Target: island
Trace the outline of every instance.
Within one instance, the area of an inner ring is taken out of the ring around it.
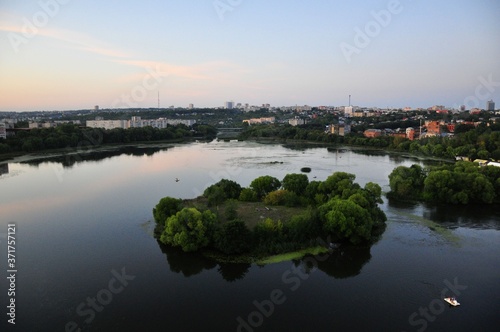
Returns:
[[[243,188],[235,181],[223,179],[205,189],[203,195],[197,198],[184,200],[171,197],[163,197],[154,208],[153,213],[156,224],[155,236],[163,245],[179,247],[186,252],[200,252],[220,262],[249,263],[263,264],[303,257],[308,254],[317,254],[325,252],[342,244],[363,245],[375,242],[385,229],[386,216],[377,204],[382,203],[381,188],[378,184],[369,182],[363,187],[354,182],[355,175],[343,172],[335,172],[324,181],[309,181],[306,174],[287,174],[282,180],[266,175],[254,179],[247,188]]]

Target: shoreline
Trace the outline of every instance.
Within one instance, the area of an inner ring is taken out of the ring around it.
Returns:
[[[170,146],[174,144],[192,143],[199,141],[211,141],[211,139],[199,137],[201,138],[180,139],[176,139],[157,141],[148,141],[125,143],[120,143],[102,144],[93,146],[89,149],[81,151],[78,147],[71,147],[55,149],[49,149],[36,152],[11,152],[0,155],[0,164],[25,162],[34,160],[50,158],[68,155],[68,156],[75,155],[86,155],[94,152],[98,152],[119,150],[120,148],[135,147],[157,147]]]
[[[273,264],[300,259],[308,255],[315,256],[321,254],[328,253],[329,249],[323,246],[319,245],[289,252],[261,257],[245,256],[247,255],[231,256],[210,250],[201,251],[201,254],[206,257],[213,260],[219,264],[221,263],[232,264],[254,264],[262,266]]]

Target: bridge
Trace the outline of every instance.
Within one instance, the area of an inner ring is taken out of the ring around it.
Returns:
[[[243,130],[243,128],[217,128],[217,138],[220,139],[236,139]]]

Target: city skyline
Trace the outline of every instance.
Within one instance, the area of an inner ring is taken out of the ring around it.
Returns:
[[[111,2],[64,0],[43,0],[26,2],[4,2],[0,4],[0,111],[27,111],[91,109],[97,104],[101,108],[156,108],[160,97],[162,105],[209,107],[223,107],[226,100],[255,105],[268,103],[274,106],[308,105],[315,106],[347,106],[351,94],[353,105],[384,108],[427,107],[438,105],[449,107],[485,108],[489,100],[500,100],[500,44],[495,42],[500,34],[499,3],[493,0],[425,1],[398,0],[372,1],[368,4],[328,1],[312,4],[304,1],[224,0],[199,1],[195,7],[187,1]]]

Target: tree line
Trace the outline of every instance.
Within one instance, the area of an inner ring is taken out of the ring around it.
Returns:
[[[420,166],[415,164],[410,167],[402,166],[395,168],[389,176],[391,190],[388,194],[388,197],[405,200],[418,200],[436,203],[467,204],[478,203],[487,204],[500,203],[500,167],[490,166],[484,166],[480,167],[477,163],[461,161],[451,165],[447,165],[425,169]]]
[[[304,140],[315,142],[382,148],[388,150],[399,151],[429,157],[453,159],[457,156],[462,156],[471,159],[487,159],[500,160],[500,125],[480,125],[476,127],[469,125],[460,124],[456,126],[454,137],[429,137],[412,141],[406,138],[394,136],[382,136],[374,138],[364,137],[362,132],[355,132],[342,136],[325,133],[324,129],[313,125],[298,126],[276,125],[258,125],[252,126],[242,133],[240,138],[245,139],[267,139],[265,138]]]
[[[231,180],[224,179],[206,188],[203,194],[204,205],[193,206],[192,200],[183,200],[171,197],[163,197],[152,211],[157,225],[155,233],[160,242],[167,245],[178,246],[188,252],[204,249],[216,250],[226,255],[244,255],[250,257],[259,257],[301,249],[317,245],[317,238],[330,238],[335,242],[344,242],[359,244],[374,241],[384,228],[386,217],[377,204],[382,203],[380,186],[371,182],[362,187],[354,182],[355,175],[337,171],[324,181],[309,181],[305,174],[288,174],[281,180],[271,176],[262,176],[253,180],[248,188],[243,188],[237,183]],[[249,206],[254,207],[256,202],[261,202],[260,206],[283,206],[299,208],[299,213],[286,220],[266,218],[252,227],[242,220],[238,211],[240,207]]]
[[[191,128],[181,124],[161,129],[150,127],[124,129],[120,128],[108,130],[97,128],[90,128],[82,127],[72,124],[64,124],[56,127],[17,131],[15,135],[6,139],[0,139],[0,153],[17,152],[33,152],[51,149],[57,149],[71,147],[81,147],[81,145],[90,142],[94,145],[143,142],[192,138],[193,137],[208,137],[212,138],[216,136],[216,128],[208,125],[196,124]]]

